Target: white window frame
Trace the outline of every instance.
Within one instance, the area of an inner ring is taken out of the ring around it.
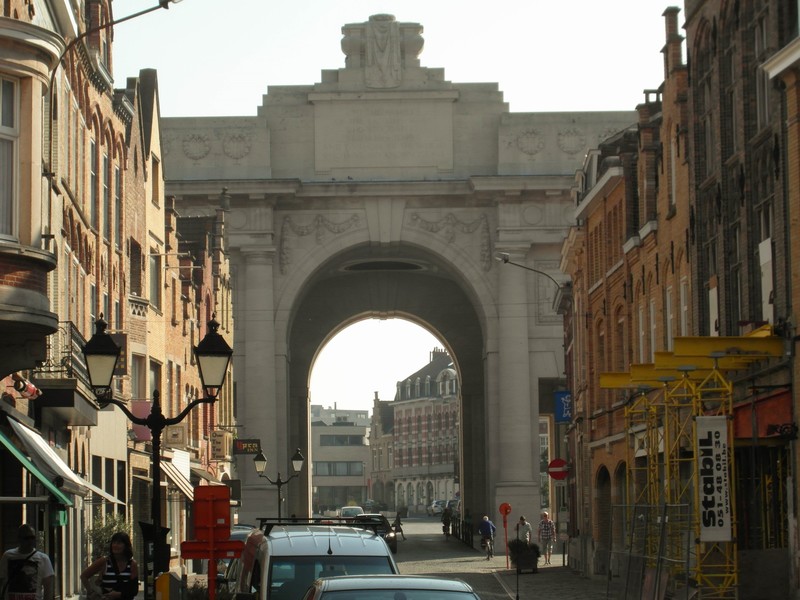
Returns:
[[[680,336],[687,336],[689,332],[688,326],[689,296],[689,285],[687,277],[682,277],[680,284]]]
[[[19,147],[20,125],[19,121],[20,109],[20,86],[18,80],[3,75],[0,79],[0,140],[10,143],[10,176],[7,184],[0,181],[0,185],[7,185],[8,207],[2,206],[3,200],[2,195],[0,195],[0,238],[18,239],[19,188],[18,184],[19,174]],[[3,125],[3,118],[2,107],[6,101],[4,97],[8,83],[12,88],[12,104],[11,126]],[[0,179],[5,180],[5,175]],[[6,193],[0,190],[0,194]]]
[[[649,349],[649,354],[650,362],[654,362],[657,334],[657,326],[656,303],[654,299],[650,299],[649,306],[649,326],[650,330]]]
[[[675,318],[672,298],[673,290],[672,286],[667,286],[665,293],[665,309],[664,311],[666,319],[666,333],[665,337],[666,343],[666,349],[669,353],[673,350],[674,332],[674,322]]]

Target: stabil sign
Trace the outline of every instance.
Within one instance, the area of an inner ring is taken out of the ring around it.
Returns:
[[[732,542],[731,512],[728,420],[726,416],[706,416],[696,418],[696,449],[700,503],[700,542]]]

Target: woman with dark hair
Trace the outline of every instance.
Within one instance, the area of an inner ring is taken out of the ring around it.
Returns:
[[[133,600],[138,592],[138,566],[133,557],[132,541],[126,532],[117,532],[112,535],[109,545],[108,556],[97,559],[81,573],[80,578],[85,588],[91,592],[90,579],[97,574],[101,574],[100,584],[103,600]]]

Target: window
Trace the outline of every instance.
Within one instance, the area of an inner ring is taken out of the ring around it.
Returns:
[[[131,360],[131,395],[132,399],[144,399],[148,397],[145,391],[146,386],[145,377],[145,357],[140,355],[132,355]]]
[[[688,324],[689,296],[689,289],[688,280],[682,277],[680,287],[680,336],[687,336],[689,331]]]
[[[666,322],[665,324],[666,332],[665,338],[666,342],[666,350],[670,352],[673,350],[674,328],[674,314],[672,298],[672,286],[667,286],[665,293],[665,306],[664,311]]]
[[[115,166],[114,171],[114,216],[113,220],[114,226],[114,234],[113,236],[116,248],[120,249],[122,214],[122,209],[120,168]]]
[[[130,263],[129,286],[131,295],[136,296],[142,296],[143,290],[143,282],[142,269],[143,267],[141,246],[134,240],[130,239],[129,243],[130,249]]]
[[[111,175],[108,155],[104,153],[102,162],[103,166],[101,177],[102,179],[103,221],[104,235],[107,240],[110,240],[111,236],[111,194],[109,182]]]
[[[354,435],[340,434],[336,435],[326,434],[320,435],[320,446],[364,446],[364,437],[359,435]]]
[[[669,205],[670,209],[674,209],[676,204],[677,192],[677,181],[678,149],[677,147],[678,141],[677,136],[672,139],[670,147],[670,154],[669,173],[670,177],[669,198]]]
[[[769,123],[770,114],[769,110],[770,82],[769,76],[765,69],[761,68],[761,64],[768,56],[768,39],[767,16],[763,14],[757,18],[754,34],[754,52],[756,60],[755,72],[756,84],[756,108],[757,124],[759,129],[766,127]]]
[[[9,79],[0,78],[0,235],[14,236],[14,225],[16,201],[16,192],[15,188],[17,140],[19,135],[17,109],[18,100],[16,82]]]
[[[649,317],[650,323],[649,352],[650,362],[654,362],[656,346],[657,332],[657,317],[655,300],[650,299],[650,306]]]
[[[644,308],[641,304],[638,308],[638,349],[639,363],[645,363],[645,333],[644,312]]]
[[[160,186],[161,182],[160,163],[157,158],[153,157],[152,164],[152,196],[151,200],[156,206],[160,206]]]
[[[98,304],[97,293],[97,289],[95,285],[91,283],[90,288],[89,313],[89,317],[92,324],[97,320],[97,312],[96,314]]]
[[[150,287],[149,291],[150,295],[149,300],[151,305],[158,310],[161,310],[161,283],[162,279],[161,262],[161,257],[156,254],[150,254],[150,268],[149,279]]]
[[[148,397],[153,397],[153,392],[161,389],[161,382],[162,366],[158,362],[151,360],[149,370],[149,389],[150,393]]]
[[[89,195],[90,199],[89,214],[90,225],[96,229],[98,225],[97,203],[98,199],[98,159],[95,140],[90,140],[90,191]]]
[[[361,476],[364,472],[363,468],[364,466],[363,462],[349,461],[314,461],[313,466],[313,474],[316,476]]]

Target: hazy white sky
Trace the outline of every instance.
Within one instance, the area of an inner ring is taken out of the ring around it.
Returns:
[[[445,79],[455,82],[496,82],[513,112],[576,110],[631,110],[643,99],[642,90],[657,88],[663,79],[661,50],[665,41],[663,11],[667,6],[684,4],[667,0],[367,0],[184,0],[167,10],[159,10],[115,27],[113,70],[117,88],[144,67],[158,70],[162,116],[254,115],[269,86],[319,83],[321,70],[344,68],[344,56],[340,47],[342,25],[367,21],[371,14],[392,13],[398,21],[420,23],[423,28],[424,47],[420,55],[421,66],[444,69]],[[113,0],[114,15],[117,19],[156,4],[158,0]]]
[[[255,115],[269,86],[308,85],[321,81],[321,70],[345,68],[340,46],[342,25],[367,21],[371,14],[392,13],[398,21],[422,24],[424,47],[420,55],[421,66],[444,69],[444,79],[457,83],[496,82],[512,112],[630,110],[643,100],[643,89],[656,89],[663,80],[662,48],[665,42],[663,12],[666,7],[684,3],[656,0],[379,0],[184,0],[167,10],[158,10],[115,27],[113,69],[116,88],[145,67],[158,70],[161,116]],[[429,333],[403,320],[361,322],[340,333],[320,354],[311,377],[312,403],[343,408],[370,409],[375,390],[383,400],[393,399],[396,382],[427,364],[430,351],[441,343]],[[115,20],[156,4],[158,0],[113,0]]]

